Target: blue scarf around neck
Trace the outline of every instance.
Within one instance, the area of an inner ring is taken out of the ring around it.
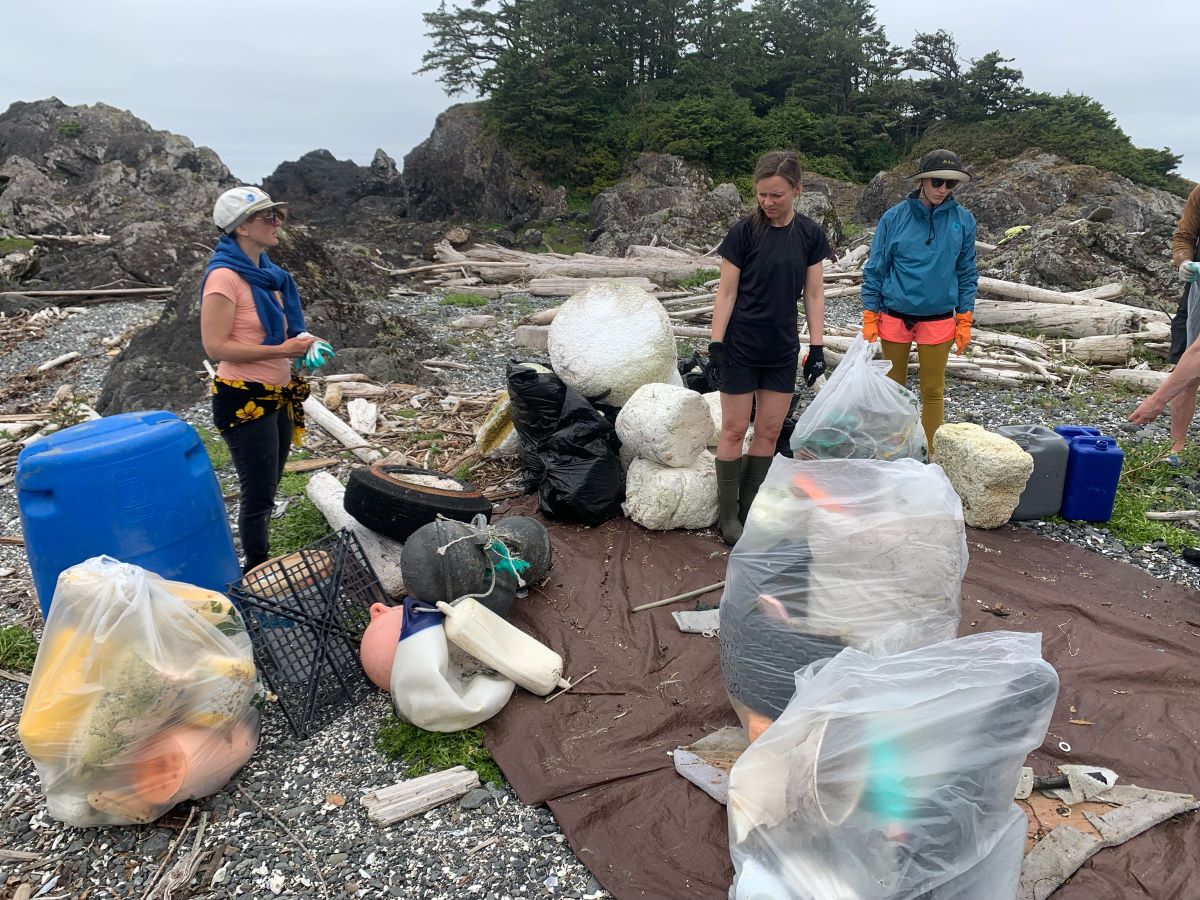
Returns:
[[[206,268],[205,279],[214,269],[227,268],[237,273],[250,285],[258,317],[265,332],[264,345],[277,345],[306,331],[306,326],[295,281],[290,274],[270,261],[265,252],[260,254],[258,266],[253,263],[232,236],[222,235]],[[281,293],[283,304],[281,308],[274,295],[275,290]]]

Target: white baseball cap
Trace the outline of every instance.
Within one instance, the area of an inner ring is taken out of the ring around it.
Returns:
[[[213,216],[214,223],[224,234],[229,234],[252,215],[258,212],[287,206],[287,202],[273,202],[268,194],[258,188],[250,186],[240,186],[228,190],[221,194],[214,205]]]

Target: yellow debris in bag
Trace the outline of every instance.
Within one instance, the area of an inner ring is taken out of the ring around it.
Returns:
[[[250,640],[237,610],[224,596],[189,585],[166,581],[138,567],[99,556],[66,570],[59,578],[19,726],[19,734],[38,771],[51,816],[76,827],[151,822],[181,801],[206,796],[219,789],[248,759],[257,745],[263,691],[254,662]],[[148,788],[151,761],[172,777]]]

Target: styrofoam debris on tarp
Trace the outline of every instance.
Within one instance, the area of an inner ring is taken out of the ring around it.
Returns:
[[[569,298],[560,308],[549,328],[548,349],[552,368],[565,383],[589,398],[598,398],[614,406],[622,406],[642,384],[678,379],[676,345],[669,318],[659,301],[640,288],[618,282],[604,282],[589,287]]]
[[[693,466],[685,468],[667,467],[643,458],[635,458],[630,465],[626,479],[626,501],[621,505],[626,516],[646,528],[653,530],[669,530],[679,528],[704,528],[713,525],[717,518],[717,501],[714,456],[705,450]]]
[[[712,424],[708,406],[701,395],[689,389],[661,383],[653,383],[640,386],[625,404],[616,418],[615,427],[623,446],[629,446],[638,456],[665,466],[680,468],[692,466],[704,450],[711,434]]]

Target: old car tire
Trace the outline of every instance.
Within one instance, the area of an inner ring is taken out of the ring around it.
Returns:
[[[343,501],[345,510],[363,525],[380,534],[402,542],[420,527],[436,520],[439,515],[467,523],[480,513],[490,520],[492,505],[472,484],[436,471],[396,464],[377,463],[371,466],[355,469],[350,473]],[[459,484],[458,490],[423,485],[411,480],[411,476],[433,476]]]

